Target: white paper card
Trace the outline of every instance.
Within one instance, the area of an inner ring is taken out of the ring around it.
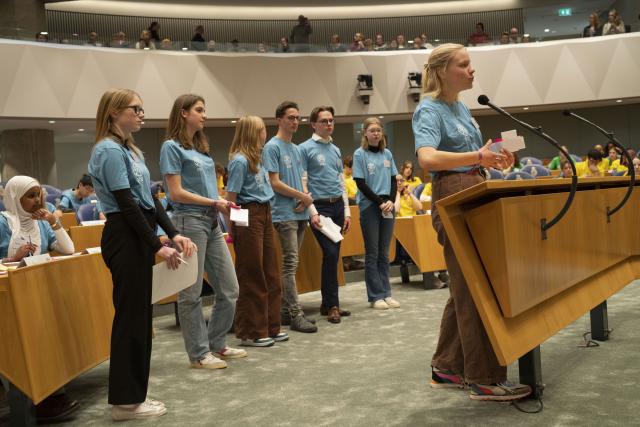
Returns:
[[[82,254],[97,254],[101,253],[101,247],[92,247],[90,248],[86,248],[83,252],[82,250]]]
[[[386,219],[392,219],[394,218],[394,214],[393,211],[388,211],[390,212],[382,212],[382,217]]]
[[[320,220],[322,227],[318,230],[325,235],[335,243],[339,242],[344,238],[341,233],[341,229],[338,225],[333,222],[331,218],[320,215]]]
[[[106,220],[91,220],[89,221],[81,221],[81,226],[87,226],[104,225],[106,222]]]
[[[26,257],[24,257],[20,263],[20,266],[30,266],[37,265],[49,262],[51,261],[51,256],[47,253],[43,254]]]
[[[511,152],[515,152],[525,148],[525,144],[523,136],[518,136],[516,130],[511,130],[501,133],[502,139],[502,147],[507,150]]]
[[[154,303],[175,294],[180,291],[194,284],[197,280],[198,266],[197,255],[187,258],[183,257],[186,263],[180,263],[178,269],[174,270],[169,269],[165,261],[158,264],[154,265],[153,269],[152,290],[152,303]]]
[[[249,209],[239,209],[231,208],[230,211],[230,217],[231,221],[236,223],[237,226],[245,226],[245,227],[249,225]]]

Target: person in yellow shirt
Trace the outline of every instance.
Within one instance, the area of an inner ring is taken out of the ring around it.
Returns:
[[[603,158],[602,152],[594,148],[587,153],[587,160],[575,163],[576,166],[577,175],[579,178],[586,177],[592,177],[605,176],[605,172],[608,170],[609,164],[608,159]]]
[[[357,191],[358,193],[357,185],[352,175],[353,157],[352,155],[347,155],[343,161],[343,167],[345,179],[345,184],[347,192],[348,199],[350,205],[355,205],[356,201],[355,202]]]
[[[220,196],[220,199],[223,199],[226,194],[225,187],[225,179],[227,174],[225,167],[221,164],[216,162],[215,164],[216,180],[218,192]]]
[[[409,185],[405,182],[404,183],[398,182],[398,190],[396,193],[395,210],[398,217],[409,217],[417,215],[417,211],[422,210],[422,205],[420,201],[413,193],[413,191]]]
[[[409,188],[412,192],[418,185],[422,184],[422,180],[418,177],[413,175],[414,171],[414,167],[412,161],[407,160],[403,164],[401,171],[402,176],[404,184],[408,185]]]
[[[609,159],[610,165],[608,169],[612,175],[617,175],[621,174],[626,175],[628,172],[628,167],[624,164],[621,163],[623,159],[621,158],[621,154],[616,147],[612,147],[609,151]]]

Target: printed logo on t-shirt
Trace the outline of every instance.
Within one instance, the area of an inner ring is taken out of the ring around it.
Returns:
[[[374,175],[376,171],[376,167],[375,163],[370,162],[368,163],[367,164],[367,170],[369,174],[370,175]]]
[[[291,167],[292,169],[292,160],[290,156],[286,155],[284,155],[283,158],[283,162],[286,168],[290,169]]]
[[[458,123],[456,126],[458,133],[463,136],[467,144],[471,142],[471,136],[469,132],[467,130],[462,124]]]
[[[255,174],[255,181],[258,188],[262,191],[264,190],[264,186],[266,178],[266,172],[262,169]]]
[[[200,159],[196,158],[193,158],[193,162],[196,169],[198,173],[202,173],[203,169],[203,163]]]
[[[143,171],[142,169],[136,161],[132,161],[132,171],[135,178],[137,182],[141,185],[143,185],[144,181],[143,175]]]
[[[324,167],[326,163],[326,159],[324,155],[322,154],[318,154],[316,157],[317,163],[318,161],[319,166]]]

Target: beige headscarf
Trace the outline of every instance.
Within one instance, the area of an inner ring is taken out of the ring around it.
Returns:
[[[40,230],[36,220],[33,219],[31,214],[25,211],[22,206],[20,200],[31,188],[40,185],[38,181],[33,178],[26,176],[14,176],[5,185],[3,200],[6,210],[1,213],[7,218],[12,233],[8,249],[8,256],[13,257],[21,246],[31,242],[36,248],[35,254],[41,253],[41,241]]]

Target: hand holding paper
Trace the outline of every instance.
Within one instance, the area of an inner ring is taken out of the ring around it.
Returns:
[[[232,208],[230,211],[230,220],[236,223],[237,226],[242,226],[246,227],[249,226],[249,213],[248,209]]]

